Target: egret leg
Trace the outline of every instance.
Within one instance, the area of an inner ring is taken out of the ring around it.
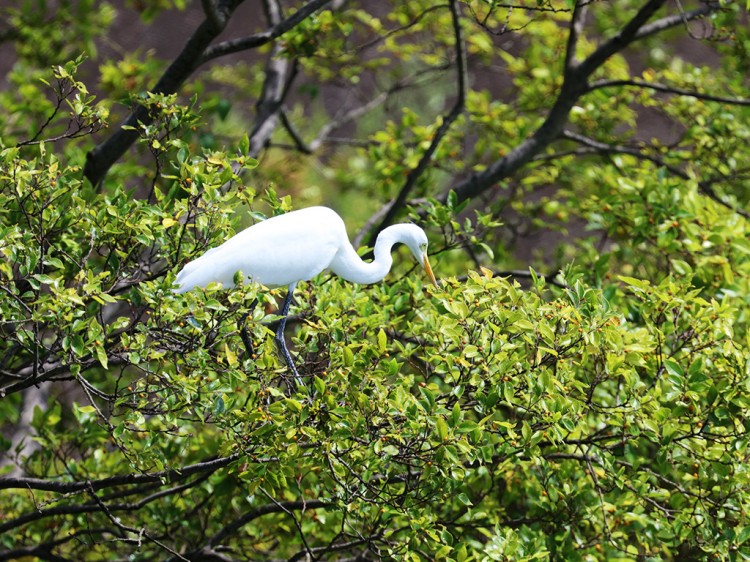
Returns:
[[[275,340],[284,360],[291,371],[298,385],[304,388],[305,386],[297,370],[286,344],[284,335],[286,323],[296,283],[290,285],[280,312],[281,317],[275,335]]]

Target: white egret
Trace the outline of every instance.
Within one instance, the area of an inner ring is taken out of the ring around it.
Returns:
[[[201,256],[185,265],[177,276],[175,293],[184,293],[196,287],[205,287],[212,282],[221,283],[224,288],[234,287],[235,274],[239,271],[250,280],[269,287],[288,286],[288,291],[280,312],[281,316],[275,339],[283,357],[298,382],[302,383],[285,343],[284,336],[285,325],[294,290],[298,282],[311,279],[327,268],[350,282],[369,284],[382,280],[390,270],[392,263],[391,249],[397,243],[405,244],[425,271],[434,285],[438,286],[427,256],[428,241],[424,231],[414,224],[397,224],[384,229],[377,238],[374,248],[374,259],[370,262],[362,261],[349,241],[344,222],[336,212],[326,207],[312,207],[277,216],[248,227],[217,247],[207,251]]]

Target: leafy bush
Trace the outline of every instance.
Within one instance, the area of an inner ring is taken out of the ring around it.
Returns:
[[[590,62],[611,34],[663,2],[624,3],[623,14],[588,6],[597,34],[570,43],[570,28],[586,23],[583,4],[541,2],[525,12],[487,3],[395,3],[384,22],[357,6],[302,14],[265,64],[297,64],[321,88],[362,74],[440,68],[443,81],[416,93],[377,126],[357,113],[364,140],[334,153],[317,170],[301,156],[323,144],[305,146],[289,121],[302,110],[265,106],[272,87],[246,70],[232,84],[260,95],[257,126],[247,134],[227,100],[235,91],[209,88],[229,76],[217,65],[187,86],[189,97],[166,91],[132,94],[132,119],[110,136],[134,137],[139,154],[106,169],[101,182],[90,182],[92,163],[105,152],[88,144],[122,108],[95,99],[79,78],[83,57],[43,72],[22,49],[13,76],[46,76],[2,96],[4,133],[0,153],[0,415],[6,459],[0,478],[0,559],[345,560],[741,560],[749,557],[747,440],[750,399],[750,234],[747,221],[747,99],[732,98],[747,36],[739,7],[697,6],[736,34],[732,46],[716,45],[721,62],[709,73],[678,58],[659,59],[656,31],[634,35],[651,67],[638,78],[616,50],[593,70],[588,92],[571,92],[572,58]],[[229,291],[216,286],[176,296],[171,289],[178,267],[256,220],[330,197],[316,189],[322,169],[343,208],[365,193],[367,209],[391,198],[398,203],[370,219],[370,236],[391,208],[424,224],[442,287],[428,286],[404,252],[385,283],[362,288],[325,274],[299,286],[288,331],[305,387],[295,387],[272,339],[278,293],[248,284]],[[457,103],[447,91],[446,68],[467,72],[502,61],[518,92],[512,103],[464,83]],[[640,119],[655,107],[683,128],[677,143],[635,141]],[[118,74],[146,78],[158,67],[109,63],[101,71],[105,89],[119,100]],[[338,57],[357,33],[378,38],[385,58]],[[91,21],[110,21],[110,6],[79,18],[82,43],[94,41]],[[268,143],[267,116],[288,124],[274,138],[297,145],[293,156]],[[512,30],[530,41],[505,51],[494,41]],[[448,109],[432,121],[419,103],[419,94]],[[699,16],[686,12],[657,20],[668,29]],[[562,130],[541,142],[561,106]],[[674,84],[667,104],[656,79]],[[143,12],[149,21],[170,5],[166,2]],[[291,184],[310,179],[311,190],[295,192]],[[326,119],[315,103],[312,121]],[[536,235],[542,241],[524,254]]]

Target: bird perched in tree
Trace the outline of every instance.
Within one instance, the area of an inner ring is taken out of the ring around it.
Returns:
[[[237,271],[252,281],[270,287],[288,286],[288,291],[280,312],[281,316],[275,339],[283,357],[299,384],[303,384],[285,344],[284,333],[288,313],[296,283],[311,279],[326,269],[351,282],[369,284],[382,280],[390,270],[392,263],[391,248],[401,242],[408,247],[420,265],[424,268],[432,283],[438,286],[427,256],[428,241],[425,232],[415,224],[396,224],[385,229],[378,235],[374,248],[374,259],[370,262],[362,261],[349,241],[344,222],[336,212],[326,207],[312,207],[276,216],[248,227],[217,247],[207,251],[200,257],[186,264],[177,276],[175,293],[184,293],[196,287],[205,287],[212,282],[220,283],[226,288],[233,287]]]

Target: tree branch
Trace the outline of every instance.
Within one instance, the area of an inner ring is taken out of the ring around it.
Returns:
[[[564,131],[560,137],[574,141],[587,147],[600,154],[625,154],[649,161],[665,169],[674,175],[684,180],[690,180],[691,176],[683,170],[666,162],[662,158],[645,153],[637,148],[620,145],[615,145],[601,142],[571,131]],[[724,207],[746,218],[750,218],[750,212],[734,206],[720,197],[713,188],[713,184],[728,178],[721,176],[697,181],[697,186],[703,194]]]
[[[73,531],[55,539],[47,542],[26,547],[22,547],[12,550],[0,551],[0,561],[9,560],[18,560],[27,557],[36,557],[42,560],[57,562],[69,562],[70,559],[59,556],[52,553],[52,549],[59,546],[72,541],[80,541],[82,536],[89,536],[97,534],[110,533],[112,528],[94,528],[88,527],[82,530]]]
[[[230,535],[236,532],[249,522],[262,516],[273,513],[287,513],[291,511],[326,508],[334,505],[330,502],[321,500],[301,500],[299,501],[288,501],[276,502],[260,506],[247,512],[237,519],[225,526],[208,540],[207,545],[211,548]]]
[[[206,17],[209,22],[217,28],[223,28],[222,19],[222,15],[216,3],[212,0],[201,0],[202,8]]]
[[[511,175],[538,155],[552,142],[559,137],[568,120],[570,111],[581,96],[589,91],[588,81],[591,75],[606,62],[608,58],[622,50],[636,40],[674,26],[686,18],[696,18],[718,10],[720,6],[716,3],[708,4],[700,9],[685,13],[678,19],[670,16],[646,25],[647,21],[662,7],[666,0],[648,0],[615,37],[607,40],[582,62],[574,64],[571,57],[570,67],[564,76],[564,80],[559,94],[542,125],[508,154],[490,164],[484,171],[473,174],[453,187],[460,202],[473,198]],[[571,24],[571,33],[577,33],[576,25]],[[444,203],[447,199],[448,192],[440,198]]]
[[[697,9],[662,18],[642,27],[636,35],[635,39],[638,40],[653,35],[670,28],[685,24],[690,21],[697,19],[710,14],[721,8],[719,2],[711,1],[707,1],[704,5]]]
[[[63,493],[70,493],[83,491],[91,489],[96,490],[125,485],[135,485],[149,483],[176,482],[194,474],[205,472],[212,472],[229,464],[239,458],[239,453],[225,457],[221,457],[198,463],[178,469],[171,469],[153,473],[137,474],[133,473],[96,480],[87,481],[59,482],[46,479],[28,478],[0,478],[0,489],[26,489],[48,491]]]
[[[578,65],[576,74],[579,79],[586,80],[613,55],[621,51],[633,42],[638,39],[638,32],[648,21],[666,2],[666,0],[648,0],[625,26],[615,35],[603,43],[590,55],[583,62]]]
[[[234,11],[244,0],[220,0],[217,4],[212,6],[207,16],[187,42],[178,56],[170,65],[154,87],[153,92],[163,94],[173,94],[194,71],[200,58],[213,40],[222,32]],[[153,122],[148,109],[139,105],[123,123],[117,131],[103,143],[88,152],[83,174],[94,185],[99,184],[110,168],[138,138],[138,132],[135,128],[140,123],[147,124]]]
[[[564,70],[566,73],[574,68],[576,64],[575,52],[578,44],[578,39],[582,34],[586,16],[588,4],[577,0],[574,9],[570,25],[570,29],[567,42],[565,55]]]
[[[438,128],[429,146],[420,159],[416,167],[409,171],[405,183],[393,202],[388,208],[383,218],[376,228],[371,231],[367,244],[372,246],[378,234],[386,227],[392,223],[395,217],[403,207],[412,189],[416,186],[417,182],[427,169],[434,153],[453,123],[464,110],[468,80],[467,75],[467,64],[465,47],[462,36],[459,5],[457,0],[451,0],[449,4],[452,20],[456,54],[456,68],[458,88],[456,100],[452,108]]]
[[[602,80],[592,83],[589,88],[589,91],[605,88],[616,87],[635,87],[649,89],[660,92],[704,100],[741,106],[750,106],[750,98],[742,98],[719,96],[701,93],[693,90],[690,90],[634,79],[628,80]]]
[[[293,138],[295,148],[304,154],[312,154],[329,138],[328,135],[337,128],[358,118],[377,107],[386,101],[392,90],[381,93],[362,105],[351,109],[333,117],[331,121],[322,126],[316,137],[308,143],[304,141],[289,119],[288,115],[283,110],[281,114],[282,123],[289,134]]]
[[[212,47],[207,48],[197,63],[196,67],[216,58],[241,51],[259,47],[279,37],[293,28],[316,11],[326,6],[332,0],[311,0],[286,19],[278,21],[269,29],[263,32],[245,37],[222,42]]]
[[[327,4],[331,0],[311,0],[288,18],[278,21],[268,31],[244,39],[227,46],[227,41],[211,49],[210,44],[224,29],[235,10],[245,0],[202,0],[206,18],[195,31],[177,57],[170,65],[151,91],[160,94],[174,94],[193,72],[203,63],[223,55],[259,46],[269,42],[289,31],[314,12]],[[130,147],[138,138],[138,123],[149,124],[153,120],[145,106],[138,106],[112,136],[89,152],[84,169],[84,175],[92,184],[96,185],[101,182],[111,167]]]
[[[297,63],[279,55],[282,47],[276,46],[270,55],[265,70],[265,77],[261,95],[256,104],[256,117],[252,131],[249,137],[250,146],[249,153],[250,157],[257,157],[269,141],[278,124],[281,107],[297,72]],[[281,6],[277,0],[264,0],[264,8],[270,25],[275,27],[282,21]]]

